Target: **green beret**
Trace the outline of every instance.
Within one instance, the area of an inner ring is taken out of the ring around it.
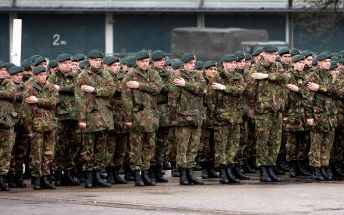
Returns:
[[[87,58],[92,59],[99,58],[103,58],[104,54],[103,56],[103,53],[97,50],[91,50],[91,51],[87,53]]]
[[[74,62],[80,62],[86,59],[86,56],[83,54],[78,54],[74,56],[70,59]]]
[[[248,53],[245,53],[245,61],[248,61],[252,59],[252,55]]]
[[[72,56],[72,55],[64,53],[59,55],[58,55],[56,59],[57,62],[62,62],[66,61],[71,60]]]
[[[195,64],[195,69],[198,70],[202,70],[204,67],[204,62],[200,61],[196,61]]]
[[[12,75],[23,72],[23,68],[21,67],[16,66],[12,66],[8,71],[9,74]]]
[[[50,60],[48,64],[48,68],[54,68],[58,66],[58,61],[54,60]]]
[[[241,61],[245,59],[245,53],[242,51],[236,51],[238,52],[234,52],[234,56],[235,55],[237,59],[236,60],[237,62]]]
[[[15,64],[11,63],[7,62],[9,63],[5,63],[5,67],[6,67],[8,71],[11,67],[16,66]]]
[[[304,55],[299,54],[301,55],[296,55],[292,57],[292,62],[295,63],[301,61],[305,59]]]
[[[183,64],[184,62],[184,64],[189,62],[193,60],[196,60],[195,55],[191,53],[185,53],[181,56],[180,60]]]
[[[255,49],[253,53],[254,58],[255,57],[259,55],[263,52],[263,48],[262,47],[258,47],[260,48]]]
[[[103,59],[103,63],[109,66],[115,63],[120,61],[118,57],[112,56],[107,56]]]
[[[127,57],[123,59],[123,64],[129,66],[127,67],[132,67],[136,64],[134,56],[127,56]]]
[[[79,63],[79,67],[80,69],[84,69],[85,67],[89,65],[89,61],[86,59],[84,60]]]
[[[160,50],[155,50],[157,51],[153,51],[151,54],[151,60],[154,61],[158,61],[164,59],[166,57],[166,53]]]
[[[332,61],[330,66],[330,70],[334,70],[334,69],[338,68],[338,62],[336,61]]]
[[[171,66],[172,68],[176,70],[182,68],[183,64],[182,62],[178,61],[174,62],[173,62]]]
[[[322,61],[327,59],[331,59],[331,54],[326,52],[323,52],[316,56],[317,61]]]
[[[290,54],[290,50],[287,48],[282,48],[278,51],[278,55],[281,56],[285,54]]]
[[[264,45],[263,51],[269,53],[271,53],[278,52],[278,48],[276,46],[270,45],[266,45],[265,47]]]
[[[38,57],[37,57],[33,63],[33,66],[37,66],[43,62],[46,62],[46,59],[44,57],[40,56]]]
[[[293,56],[301,54],[300,50],[296,49],[297,48],[292,48],[290,51],[291,56]]]
[[[28,70],[31,69],[31,65],[32,63],[31,59],[26,59],[21,62],[21,66],[24,70]]]
[[[213,61],[208,61],[204,64],[204,68],[207,69],[208,69],[212,67],[217,67],[217,62]]]
[[[32,55],[30,58],[30,59],[33,64],[35,60],[43,56],[39,55]]]
[[[303,54],[305,58],[310,57],[308,56],[313,56],[313,53],[309,50],[305,50],[301,52],[302,56]]]
[[[148,59],[150,57],[149,53],[150,52],[146,50],[142,50],[138,52],[137,52],[134,57],[135,60],[137,61],[145,59]]]
[[[167,66],[171,66],[172,64],[172,60],[171,59],[167,59],[165,62],[166,67]]]
[[[235,55],[231,54],[226,54],[228,55],[224,55],[221,60],[223,62],[230,62],[237,61],[237,57]]]
[[[33,69],[33,74],[36,75],[43,72],[46,72],[46,68],[42,66],[37,66],[39,67],[35,67],[34,71]]]

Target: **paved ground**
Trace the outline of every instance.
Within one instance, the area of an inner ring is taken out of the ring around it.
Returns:
[[[304,178],[295,180],[284,177],[284,183],[264,185],[259,183],[257,175],[252,175],[252,180],[246,181],[239,185],[219,185],[216,180],[208,180],[204,186],[179,186],[177,178],[172,178],[168,175],[169,183],[151,187],[136,188],[133,184],[121,185],[115,185],[107,189],[96,188],[92,189],[85,189],[81,187],[60,187],[56,190],[33,191],[31,187],[24,189],[14,189],[10,192],[0,192],[0,214],[71,214],[75,215],[102,214],[150,214],[155,215],[168,214],[320,214],[344,214],[344,181],[337,181],[318,183],[313,183],[308,178]]]

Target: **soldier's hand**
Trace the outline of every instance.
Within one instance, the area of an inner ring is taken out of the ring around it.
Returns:
[[[126,122],[125,124],[126,128],[131,128],[132,124],[132,122]]]
[[[139,87],[139,82],[135,81],[128,81],[127,83],[126,81],[126,86],[131,89],[138,89]]]
[[[38,101],[37,97],[33,96],[30,96],[25,99],[25,103],[32,104],[34,104],[38,102]]]
[[[59,91],[60,87],[57,85],[53,85],[54,89],[57,91]]]
[[[318,91],[319,89],[319,85],[315,83],[311,82],[310,81],[307,85],[308,89],[312,91]]]
[[[28,137],[31,141],[34,137],[34,133],[29,133],[28,136]]]
[[[91,86],[85,85],[81,85],[81,89],[82,91],[87,93],[91,93],[95,91],[95,88]]]
[[[87,126],[88,125],[84,122],[79,122],[79,126],[81,129],[85,129]]]
[[[253,73],[252,72],[251,77],[256,80],[260,80],[268,78],[268,74],[261,73],[257,72],[258,73]]]
[[[293,84],[289,84],[288,83],[287,88],[292,91],[297,92],[299,91],[299,87]]]
[[[308,119],[306,120],[308,125],[313,126],[314,124],[314,119]]]
[[[185,82],[186,83],[185,79],[184,79],[180,77],[175,79],[174,78],[173,82],[175,86],[180,86],[181,87],[185,86]]]
[[[226,88],[226,86],[218,83],[213,83],[211,87],[213,88],[211,89],[218,90],[225,90]]]

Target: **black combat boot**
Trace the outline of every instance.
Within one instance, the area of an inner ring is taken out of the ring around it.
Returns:
[[[93,175],[91,171],[85,171],[85,188],[93,188]]]
[[[213,163],[209,163],[208,170],[208,174],[209,178],[219,178],[219,174],[216,170]]]
[[[209,167],[208,162],[201,162],[200,164],[202,168],[201,175],[202,179],[208,179],[209,177],[208,173],[209,171]]]
[[[171,172],[171,176],[174,177],[180,177],[181,176],[180,173],[177,168],[173,168]]]
[[[49,176],[45,176],[41,177],[41,187],[44,189],[56,189],[56,188],[52,183]]]
[[[268,171],[268,167],[266,166],[261,166],[260,169],[260,182],[272,182],[272,180],[269,175]]]
[[[115,184],[114,178],[113,175],[113,167],[109,166],[110,167],[106,167],[107,177],[107,182],[113,185],[114,184]]]
[[[236,177],[237,178],[241,180],[249,180],[250,178],[244,174],[244,172],[240,165],[235,165],[235,171],[234,173]]]
[[[135,178],[135,176],[133,176],[133,173],[130,168],[129,165],[124,165],[125,179],[127,181],[133,181],[137,180]]]
[[[296,176],[296,167],[297,169],[296,161],[290,161],[289,164],[289,175],[291,178],[295,178]]]
[[[344,173],[342,167],[343,166],[341,162],[337,162],[331,165],[332,167],[332,171],[334,176],[337,177],[344,177]]]
[[[320,169],[319,167],[315,167],[314,170],[313,174],[312,179],[316,181],[323,181],[325,180],[321,173]]]
[[[10,191],[10,189],[7,182],[6,181],[6,176],[4,175],[0,175],[0,190],[3,191]]]
[[[167,161],[164,161],[163,164],[163,169],[166,170],[172,170],[172,167],[171,162]]]
[[[246,162],[243,167],[244,167],[245,172],[248,173],[256,173],[256,168],[255,170],[249,162]]]
[[[333,174],[332,169],[328,166],[325,167],[326,169],[329,180],[332,180],[333,178]]]
[[[33,177],[32,175],[31,182],[31,183],[33,190],[40,190],[42,189],[41,186],[40,178],[38,177]]]
[[[9,171],[7,175],[7,179],[8,185],[10,188],[16,188],[17,186],[15,179],[15,173],[13,171]]]
[[[60,170],[56,170],[54,174],[55,181],[55,185],[57,186],[61,186],[62,184],[62,171]]]
[[[22,188],[26,187],[26,184],[24,183],[23,176],[23,171],[21,170],[17,171],[16,170],[15,177],[16,185],[18,188]]]
[[[167,183],[168,181],[167,179],[163,178],[162,171],[162,166],[157,165],[155,168],[155,170],[156,182],[161,183]]]
[[[202,180],[197,178],[194,174],[193,170],[190,168],[188,168],[186,172],[188,183],[189,181],[189,184],[199,185],[203,185],[205,183]]]
[[[273,183],[274,182],[281,182],[281,179],[275,175],[274,171],[274,167],[276,166],[268,166],[268,173]]]
[[[106,182],[102,177],[101,171],[100,170],[96,170],[95,172],[94,170],[94,181],[96,186],[105,187],[111,187],[111,184]]]
[[[219,179],[219,183],[222,184],[229,184],[229,180],[227,176],[226,170],[226,166],[224,165],[220,165],[219,168],[219,174],[220,172],[219,176],[220,174]]]
[[[127,181],[126,180],[121,178],[119,175],[119,173],[121,166],[116,166],[115,168],[114,166],[113,172],[113,176],[115,184],[127,184]]]
[[[180,170],[179,169],[180,173],[180,185],[189,185],[189,183],[187,177],[186,168],[179,168]]]
[[[330,180],[329,176],[328,175],[327,168],[325,166],[321,166],[320,171],[321,175],[323,176],[324,180]]]
[[[150,179],[149,175],[149,171],[148,170],[144,170],[141,172],[141,176],[144,183],[144,185],[153,186],[157,185],[155,183],[155,182]]]
[[[65,173],[65,178],[68,184],[69,185],[76,186],[80,185],[80,183],[78,179],[79,178],[77,178],[73,176],[73,172],[74,170],[72,169],[68,169],[70,170],[66,170]]]
[[[226,174],[229,181],[229,183],[240,183],[240,180],[239,179],[235,177],[234,171],[235,167],[232,165],[228,165],[226,169]]]
[[[152,180],[152,183],[156,184],[156,166],[150,166],[150,168],[148,172],[148,176],[150,180],[151,182]],[[141,173],[142,175],[142,172]],[[144,179],[143,180],[144,182]]]
[[[310,176],[312,175],[310,171],[309,170],[308,161],[302,160],[298,160],[300,161],[297,161],[298,170],[297,174],[304,176]]]
[[[144,186],[144,182],[142,180],[141,175],[139,170],[136,170],[135,173],[135,186]]]

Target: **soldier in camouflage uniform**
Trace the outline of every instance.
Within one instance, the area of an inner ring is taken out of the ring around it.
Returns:
[[[277,182],[281,180],[273,173],[273,169],[276,164],[277,157],[280,149],[282,133],[282,112],[284,108],[284,98],[283,89],[288,77],[280,63],[276,62],[277,53],[278,49],[272,45],[264,47],[263,59],[256,64],[252,69],[251,78],[248,83],[246,93],[253,102],[251,107],[251,111],[255,118],[256,130],[256,136],[257,164],[260,168],[261,173],[260,182]]]
[[[17,114],[14,108],[13,103],[16,98],[16,89],[15,85],[9,77],[5,63],[0,63],[0,191],[8,191],[10,190],[6,180],[6,176],[10,168],[11,154],[12,149],[15,142],[15,137],[14,126],[16,122],[15,118]]]
[[[201,127],[204,116],[203,115],[204,106],[203,105],[203,98],[205,91],[205,81],[202,75],[196,72],[195,71],[195,56],[190,53],[186,53],[180,58],[184,65],[184,68],[180,70],[180,76],[178,77],[174,75],[171,76],[171,83],[176,87],[171,92],[171,97],[173,100],[171,105],[176,109],[172,120],[175,127],[175,142],[177,145],[177,155],[176,159],[177,165],[180,169],[180,185],[197,184],[203,184],[203,181],[195,177],[192,169],[195,165],[195,159],[200,141],[201,131]]]
[[[111,74],[103,69],[102,62],[103,54],[97,50],[92,50],[87,55],[89,61],[89,65],[78,76],[75,83],[75,103],[78,111],[77,116],[79,122],[79,126],[83,129],[83,148],[82,153],[83,167],[86,177],[85,188],[91,188],[95,185],[106,187],[111,187],[111,184],[104,181],[101,177],[101,172],[105,167],[107,158],[106,145],[109,131],[114,127],[112,110],[110,108],[110,101],[115,91],[115,85],[111,76]]]
[[[59,93],[59,101],[57,108],[56,115],[58,119],[57,136],[57,141],[55,151],[55,158],[54,163],[56,170],[55,179],[56,185],[61,185],[61,183],[68,185],[78,185],[80,184],[78,180],[75,176],[76,170],[76,158],[77,158],[80,146],[76,140],[76,129],[78,129],[78,122],[76,118],[74,83],[77,75],[71,71],[71,55],[67,54],[60,54],[56,59],[58,65],[56,72],[51,74],[47,81],[48,83],[54,86]],[[62,177],[62,170],[64,174]]]
[[[318,67],[308,78],[307,82],[308,82],[307,86],[311,93],[309,97],[310,104],[306,110],[307,123],[311,126],[311,135],[310,164],[314,169],[313,179],[317,181],[329,180],[328,169],[331,150],[334,138],[336,121],[335,110],[335,105],[333,102],[334,89],[331,87],[333,78],[329,70],[331,62],[331,55],[327,53],[320,53],[317,57]]]
[[[135,186],[143,186],[145,185],[154,186],[155,182],[151,180],[149,175],[150,163],[153,158],[155,150],[156,133],[159,123],[159,118],[156,110],[157,106],[157,96],[160,92],[162,87],[162,81],[157,71],[150,68],[149,67],[150,56],[148,51],[143,50],[135,54],[136,64],[128,73],[123,81],[123,100],[126,113],[126,125],[131,128],[130,133],[130,146],[131,150],[130,155],[130,162],[131,168],[135,173]]]
[[[31,167],[30,165],[31,171],[33,189],[38,190],[42,188],[53,189],[55,188],[50,179],[52,164],[54,157],[54,150],[56,142],[55,134],[56,126],[56,118],[55,116],[56,106],[58,102],[58,92],[54,86],[46,83],[46,67],[37,66],[33,72],[36,77],[36,81],[31,84],[25,91],[23,98],[23,104],[24,108],[23,119],[29,134],[28,135],[31,140]]]

